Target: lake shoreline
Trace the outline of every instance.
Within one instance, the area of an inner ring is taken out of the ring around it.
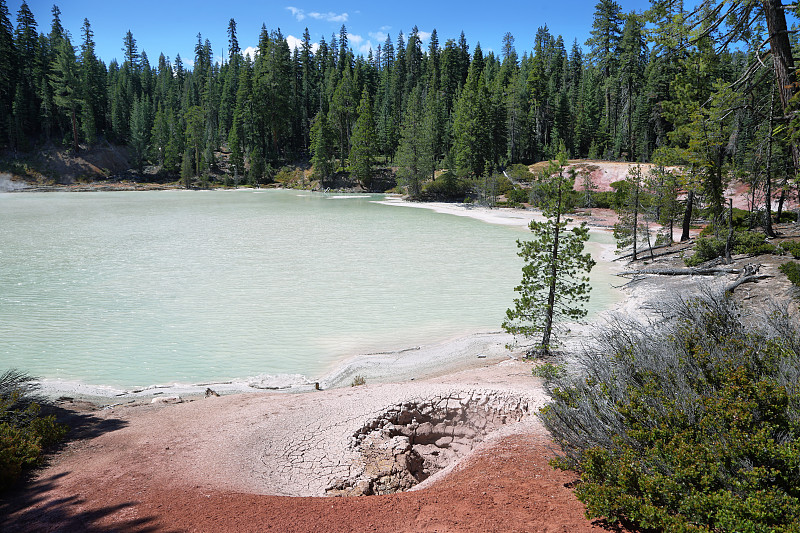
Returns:
[[[40,381],[43,394],[51,399],[64,398],[91,402],[100,406],[118,405],[131,402],[154,401],[176,401],[204,396],[207,392],[224,395],[257,392],[305,393],[323,389],[348,387],[357,376],[369,383],[381,383],[424,379],[480,366],[489,362],[496,362],[523,357],[524,350],[508,351],[505,346],[514,343],[511,336],[499,331],[481,331],[477,330],[424,345],[403,345],[387,346],[385,350],[378,353],[358,353],[339,360],[324,374],[316,376],[292,374],[245,376],[227,379],[192,382],[164,382],[132,387],[96,385],[62,379],[44,379]],[[527,226],[530,221],[541,219],[540,212],[531,209],[489,208],[464,204],[411,202],[397,197],[390,197],[375,203],[397,207],[425,209],[448,215],[472,218],[485,223],[512,226]],[[608,229],[600,218],[590,219],[585,212],[577,214],[576,219],[593,222],[592,231],[607,233]],[[598,259],[611,265],[615,256],[612,245],[600,245],[602,251]],[[577,326],[577,330],[586,330],[585,326]]]

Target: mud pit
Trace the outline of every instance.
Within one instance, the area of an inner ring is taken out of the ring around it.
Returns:
[[[351,464],[348,477],[334,480],[326,489],[325,494],[335,496],[356,496],[394,493],[407,490],[458,461],[491,434],[508,424],[522,421],[530,412],[528,401],[520,396],[507,393],[471,391],[459,394],[433,397],[426,400],[405,402],[389,408],[360,428],[351,437],[347,447],[354,452],[356,457]]]

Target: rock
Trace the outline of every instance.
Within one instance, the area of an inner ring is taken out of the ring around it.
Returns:
[[[151,399],[151,404],[176,404],[184,402],[181,397],[177,395],[173,396],[162,396]]]

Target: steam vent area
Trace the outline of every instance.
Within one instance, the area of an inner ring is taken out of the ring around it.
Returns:
[[[530,367],[516,369],[525,377],[519,384],[454,384],[423,382],[358,386],[331,390],[303,396],[303,402],[312,404],[287,410],[280,405],[293,399],[277,397],[267,416],[250,426],[241,446],[258,446],[258,457],[253,457],[247,476],[249,491],[297,496],[349,496],[385,494],[408,490],[454,467],[474,449],[493,439],[516,433],[543,431],[535,414],[544,401],[531,386]],[[517,368],[513,364],[502,372]]]
[[[348,448],[356,454],[347,477],[336,479],[326,490],[326,494],[354,496],[391,493],[407,490],[457,462],[488,436],[508,425],[519,423],[530,414],[528,400],[515,394],[486,391],[463,391],[407,402],[391,407],[356,431],[348,441]]]

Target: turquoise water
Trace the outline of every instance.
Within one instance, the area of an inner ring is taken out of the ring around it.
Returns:
[[[41,377],[125,387],[231,379],[266,374],[299,374],[317,378],[348,356],[439,341],[469,332],[498,330],[520,277],[521,260],[516,256],[516,239],[526,235],[526,228],[499,226],[421,209],[397,208],[376,203],[382,196],[345,197],[290,191],[197,191],[0,194],[0,369],[18,367]],[[604,268],[597,268],[592,308],[603,309],[617,298]]]

